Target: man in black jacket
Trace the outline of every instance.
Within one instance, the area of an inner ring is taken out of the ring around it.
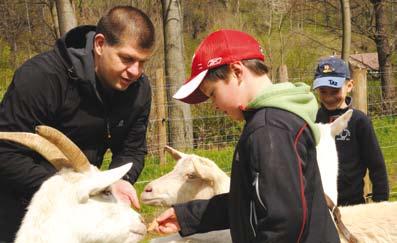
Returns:
[[[154,27],[147,15],[138,9],[128,6],[120,6],[112,9],[100,19],[97,26],[81,26],[73,29],[57,41],[54,49],[38,55],[27,61],[17,70],[0,106],[0,131],[15,131],[34,132],[35,126],[43,124],[54,127],[61,131],[80,147],[93,165],[100,167],[105,152],[110,149],[113,155],[110,167],[117,167],[130,161],[134,164],[123,180],[118,181],[113,187],[116,197],[139,208],[139,205],[135,190],[131,185],[136,181],[144,165],[144,157],[147,153],[146,142],[146,133],[151,103],[151,89],[148,79],[143,73],[143,65],[150,56],[154,45]],[[33,151],[10,142],[0,142],[0,242],[11,242],[14,238],[29,201],[34,193],[46,179],[55,173],[54,167]]]

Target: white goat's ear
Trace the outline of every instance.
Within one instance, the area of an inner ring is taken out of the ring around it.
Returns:
[[[129,163],[122,166],[112,169],[105,171],[99,171],[92,174],[88,174],[86,178],[82,181],[80,185],[77,193],[78,199],[80,203],[85,203],[89,199],[90,195],[94,195],[101,191],[102,191],[123,177],[132,167],[132,163]]]
[[[200,157],[197,156],[193,161],[193,165],[198,176],[204,180],[213,181],[215,181],[219,172],[215,169],[214,168],[214,162],[213,162],[208,159]]]
[[[186,156],[187,155],[169,146],[165,146],[164,149],[166,151],[176,160],[178,160]]]
[[[348,125],[348,123],[352,115],[353,111],[354,110],[350,109],[347,111],[331,123],[331,132],[332,136],[335,136],[341,133]]]

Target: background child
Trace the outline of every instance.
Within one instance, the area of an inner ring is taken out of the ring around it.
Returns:
[[[272,84],[267,75],[268,70],[264,62],[264,57],[257,41],[245,33],[232,30],[220,30],[209,35],[200,45],[194,54],[191,77],[173,97],[189,104],[202,102],[210,98],[215,108],[226,113],[234,120],[245,120],[245,125],[235,150],[232,166],[230,192],[215,196],[209,200],[198,200],[173,206],[156,219],[158,223],[156,230],[163,233],[178,232],[183,236],[197,233],[230,228],[233,241],[242,243],[253,242],[339,242],[339,238],[324,199],[320,176],[316,160],[315,144],[319,137],[318,129],[314,124],[315,115],[318,108],[314,95],[310,92],[310,87],[302,83],[294,84],[290,83]]]
[[[389,189],[385,163],[370,119],[361,111],[354,109],[352,117],[346,129],[340,134],[335,137],[338,152],[339,162],[338,189],[338,205],[351,205],[363,203],[365,202],[363,190],[364,186],[364,177],[368,168],[372,186],[373,195],[372,200],[377,201],[388,200],[389,194]],[[334,57],[330,57],[319,61],[317,66],[313,88],[317,91],[321,106],[317,115],[316,122],[327,123],[331,122],[352,107],[352,98],[346,95],[353,89],[353,81],[350,77],[350,72],[348,66],[342,59]]]

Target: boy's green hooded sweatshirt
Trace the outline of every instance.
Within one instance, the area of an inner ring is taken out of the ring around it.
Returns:
[[[257,109],[265,107],[271,107],[286,110],[293,113],[297,115],[306,121],[310,128],[317,144],[318,144],[320,137],[320,133],[319,129],[315,123],[316,115],[318,110],[318,106],[317,101],[314,95],[310,90],[310,87],[304,83],[292,83],[286,82],[270,85],[265,88],[248,104],[247,109]]]

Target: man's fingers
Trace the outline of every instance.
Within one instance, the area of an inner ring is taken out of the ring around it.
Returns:
[[[123,180],[119,180],[119,181],[112,185],[112,191],[117,199],[128,204],[128,205],[132,205],[132,207],[138,210],[142,209],[141,208],[139,202],[139,201],[135,188],[127,181]]]
[[[130,200],[132,203],[133,207],[137,209],[138,210],[142,209],[140,207],[140,206],[138,198],[135,191],[134,192],[131,196],[130,194]]]
[[[137,194],[135,189],[131,184],[130,190],[131,188],[131,193],[129,194],[130,200],[132,203],[133,207],[139,210],[141,209],[140,207],[139,200],[137,196]]]

